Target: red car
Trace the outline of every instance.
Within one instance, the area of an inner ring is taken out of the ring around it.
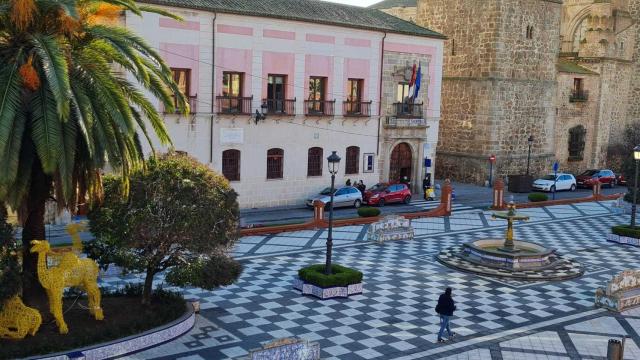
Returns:
[[[364,192],[364,204],[383,206],[388,203],[398,202],[408,204],[411,202],[412,195],[410,190],[406,184],[393,184],[379,183]]]
[[[591,188],[596,182],[600,182],[603,186],[607,185],[613,188],[617,184],[617,180],[615,175],[612,170],[604,169],[598,170],[587,170],[581,174],[576,177],[578,187],[584,187]]]

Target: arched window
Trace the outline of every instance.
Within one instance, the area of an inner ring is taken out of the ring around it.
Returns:
[[[345,173],[346,174],[357,174],[359,171],[359,155],[360,149],[356,146],[349,146],[346,150]]]
[[[230,149],[222,152],[222,171],[223,175],[230,181],[240,181],[240,161],[241,155],[240,150]]]
[[[585,140],[586,130],[581,124],[570,129],[569,130],[569,137],[568,146],[569,156],[568,161],[579,161],[583,160],[583,156],[585,145]]]
[[[580,51],[580,47],[582,43],[586,42],[586,33],[588,29],[588,23],[585,17],[579,24],[578,24],[573,35],[572,44],[572,51],[574,52],[578,52]]]
[[[319,147],[311,147],[308,151],[308,171],[307,176],[322,176],[322,165],[323,149]]]
[[[284,150],[277,148],[272,148],[267,151],[267,179],[283,179],[283,160]]]

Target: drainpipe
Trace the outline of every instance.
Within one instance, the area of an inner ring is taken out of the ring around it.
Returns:
[[[211,99],[211,110],[210,133],[210,147],[209,152],[210,158],[209,163],[212,164],[213,162],[213,141],[214,133],[215,95],[215,26],[217,15],[214,11],[214,15],[212,23],[212,62],[211,71],[212,81],[211,88],[212,92]]]
[[[377,142],[376,155],[379,155],[380,139],[380,125],[382,118],[381,112],[382,106],[383,88],[382,90],[383,80],[383,67],[384,63],[383,63],[385,44],[385,40],[388,35],[385,31],[383,36],[381,46],[380,63],[379,86],[378,112],[378,121],[377,138]]]

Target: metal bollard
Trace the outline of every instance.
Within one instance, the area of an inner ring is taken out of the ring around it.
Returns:
[[[623,358],[623,345],[621,341],[614,339],[609,339],[608,343],[607,354],[607,360],[622,360]]]

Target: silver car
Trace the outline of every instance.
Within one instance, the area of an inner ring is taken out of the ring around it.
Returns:
[[[356,188],[351,186],[347,186],[336,189],[334,195],[334,207],[346,207],[353,206],[358,209],[362,203],[362,195],[360,191]],[[331,192],[330,188],[326,188],[316,196],[306,200],[306,205],[312,207],[315,200],[319,200],[323,202],[327,208],[331,200],[330,199]]]

